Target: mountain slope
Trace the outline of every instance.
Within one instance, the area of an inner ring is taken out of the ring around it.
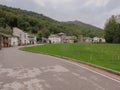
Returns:
[[[72,22],[73,23],[67,22],[60,22],[48,17],[44,16],[43,14],[39,14],[31,11],[23,10],[15,8],[8,7],[6,6],[0,5],[0,28],[2,31],[8,29],[9,29],[13,27],[17,27],[21,29],[22,29],[27,32],[36,34],[39,37],[37,38],[46,37],[52,33],[56,33],[63,32],[69,35],[74,35],[78,36],[81,35],[93,37],[94,36],[102,36],[102,30],[93,26],[86,24],[83,23],[79,24],[75,22],[74,23]]]
[[[89,27],[98,29],[99,30],[101,29],[92,25],[81,22],[81,21],[76,20],[74,21],[69,21],[66,23],[76,24],[77,25]]]

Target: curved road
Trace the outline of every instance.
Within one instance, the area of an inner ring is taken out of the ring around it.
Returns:
[[[46,55],[37,54],[21,51],[17,49],[19,48],[8,48],[6,49],[2,49],[2,51],[0,51],[0,90],[120,90],[120,81],[116,80],[98,73],[81,66],[79,64],[62,59]]]

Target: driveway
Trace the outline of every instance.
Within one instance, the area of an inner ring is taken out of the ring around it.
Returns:
[[[31,53],[18,50],[17,46],[16,48],[10,48],[2,49],[0,52],[0,90],[120,90],[120,81],[114,79],[104,75],[91,70],[80,65],[76,63],[62,59],[51,56],[39,54]]]

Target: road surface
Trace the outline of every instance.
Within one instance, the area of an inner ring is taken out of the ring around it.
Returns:
[[[62,59],[51,56],[39,54],[31,53],[18,50],[18,48],[5,48],[7,49],[2,49],[0,52],[0,90],[120,90],[120,81],[114,79],[96,72],[84,67],[83,67],[76,63]]]

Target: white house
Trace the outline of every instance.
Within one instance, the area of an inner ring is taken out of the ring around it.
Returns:
[[[37,40],[36,36],[30,35],[28,35],[28,41],[29,39],[28,44],[36,44]]]
[[[51,43],[56,43],[54,44],[61,43],[61,37],[60,37],[56,34],[51,34],[48,39],[50,42]]]
[[[94,37],[93,40],[93,42],[98,43],[100,38],[98,37]]]
[[[14,29],[13,27],[13,36],[14,36],[18,37],[19,41],[19,45],[27,45],[25,44],[29,43],[28,34],[24,32],[20,29],[15,27]]]
[[[105,43],[107,41],[103,38],[95,37],[93,38],[93,42],[100,43]]]
[[[103,38],[100,38],[101,42],[104,43],[107,41]]]
[[[19,41],[18,37],[13,36],[12,38],[11,36],[11,43],[10,41],[11,46],[18,46],[19,45]]]
[[[64,33],[60,33],[56,34],[51,34],[48,39],[49,41],[49,43],[56,43],[54,44],[61,43],[74,43],[74,42],[77,37],[73,36],[68,36]]]
[[[28,35],[30,34],[26,33],[20,29],[15,27],[13,29],[13,36],[11,38],[11,46],[25,45],[30,44],[36,44],[37,40],[36,41],[36,36]]]

